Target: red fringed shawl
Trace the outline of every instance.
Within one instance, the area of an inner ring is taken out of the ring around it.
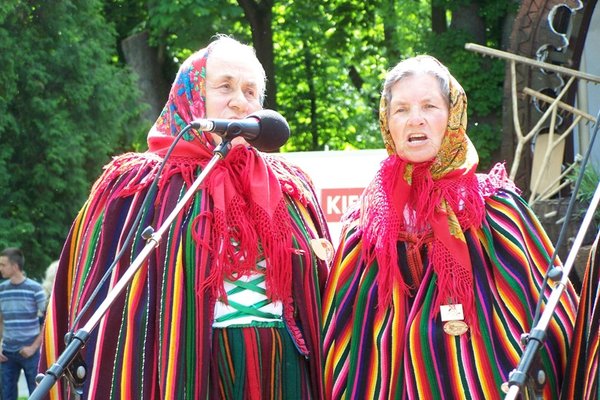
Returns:
[[[378,276],[380,299],[380,305],[389,304],[393,282],[399,282],[404,291],[415,289],[405,284],[397,265],[397,241],[402,237],[410,237],[414,238],[409,250],[415,257],[423,243],[432,240],[432,251],[428,258],[438,276],[438,305],[452,303],[462,303],[468,315],[472,308],[472,289],[473,285],[469,254],[462,231],[481,224],[483,217],[483,199],[478,190],[477,176],[473,173],[462,174],[462,171],[454,171],[437,180],[433,180],[429,172],[430,164],[426,163],[414,167],[411,184],[406,179],[408,163],[393,155],[384,161],[375,179],[363,196],[363,211],[362,215],[366,244],[362,249],[368,253],[367,261],[376,256],[380,270]]]
[[[404,282],[397,266],[397,241],[403,237],[411,239],[411,260],[418,256],[419,247],[426,241],[433,241],[429,260],[438,275],[437,305],[463,303],[467,320],[474,319],[472,268],[463,232],[473,227],[481,226],[484,213],[484,204],[475,173],[478,160],[477,154],[466,134],[467,116],[467,98],[462,88],[450,74],[449,120],[439,153],[431,162],[412,164],[398,157],[387,123],[388,113],[387,99],[383,95],[380,107],[380,122],[383,138],[390,156],[382,164],[375,178],[363,195],[360,225],[365,232],[363,250],[368,260],[377,259],[379,265],[378,280],[380,307],[390,303],[393,282],[399,282],[403,291],[411,291]],[[418,275],[420,271],[412,271]]]

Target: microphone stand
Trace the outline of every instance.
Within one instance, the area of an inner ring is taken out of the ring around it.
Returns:
[[[524,352],[517,367],[509,375],[509,390],[504,400],[514,400],[518,394],[520,389],[526,382],[528,377],[527,373],[536,357],[537,352],[544,341],[546,336],[546,330],[561,296],[565,289],[568,283],[568,277],[571,270],[578,251],[582,244],[588,228],[593,218],[596,209],[600,200],[600,181],[584,217],[582,224],[574,241],[573,245],[563,268],[563,275],[559,283],[553,290],[550,296],[547,304],[537,324],[526,338],[527,342]],[[545,377],[538,374],[536,378],[538,385],[544,383]]]
[[[75,359],[89,338],[92,331],[100,322],[104,315],[133,278],[153,250],[159,245],[162,235],[169,229],[171,224],[182,210],[217,163],[226,156],[231,148],[230,140],[224,139],[213,151],[214,155],[206,166],[189,188],[184,195],[156,232],[150,225],[143,231],[142,236],[147,242],[144,247],[129,266],[85,325],[73,334],[68,334],[65,339],[68,343],[66,348],[53,365],[47,371],[36,378],[38,385],[28,400],[43,400],[56,382]],[[74,370],[75,374],[72,379],[83,384],[86,373],[84,363],[79,363]]]

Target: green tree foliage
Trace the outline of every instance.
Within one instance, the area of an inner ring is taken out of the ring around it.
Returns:
[[[0,190],[2,194],[0,205],[0,247],[19,246],[25,251],[29,275],[40,277],[49,263],[58,257],[71,222],[87,195],[92,184],[111,155],[128,149],[133,135],[141,129],[138,116],[141,109],[134,81],[127,70],[114,65],[115,42],[113,28],[103,19],[100,1],[91,0],[69,1],[12,1],[4,1],[0,7],[0,139]]]
[[[429,30],[422,36],[423,40],[416,50],[420,53],[427,53],[436,57],[446,65],[463,87],[467,95],[469,103],[468,112],[468,133],[479,153],[481,169],[486,170],[494,160],[495,152],[499,150],[502,137],[501,115],[503,95],[504,61],[497,59],[485,58],[478,54],[464,50],[465,43],[473,42],[493,48],[501,48],[504,22],[507,15],[515,11],[516,2],[499,2],[495,0],[432,0],[432,6],[437,7],[446,15],[446,23],[450,27],[440,32]],[[466,29],[470,24],[466,21],[455,24],[453,19],[458,19],[460,14],[467,6],[476,11],[477,16],[485,28],[479,38],[475,32]]]
[[[293,134],[283,151],[292,151],[355,148],[376,148],[382,146],[378,122],[378,111],[381,82],[386,70],[390,67],[389,57],[396,57],[400,54],[410,54],[412,48],[420,41],[418,33],[426,22],[427,4],[420,2],[411,2],[402,8],[394,9],[395,17],[389,17],[393,2],[385,1],[330,0],[323,2],[306,2],[290,1],[278,2],[274,8],[274,27],[278,88],[278,104],[282,114],[288,118]],[[397,20],[404,20],[404,24],[398,24]],[[395,43],[397,37],[404,38]]]
[[[373,11],[362,2],[344,4],[334,1],[317,4],[310,2],[290,2],[276,5],[275,53],[278,70],[278,103],[283,115],[294,117],[289,120],[293,135],[284,150],[291,151],[333,149],[356,146],[367,148],[380,145],[371,94],[377,91],[380,75],[385,67],[379,52],[374,50],[376,46],[377,29],[367,26],[364,20],[355,20],[354,27],[348,21],[352,16],[368,14],[374,18]],[[357,52],[362,52],[362,57],[357,56]]]

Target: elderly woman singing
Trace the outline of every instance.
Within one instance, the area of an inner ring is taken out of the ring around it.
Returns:
[[[362,196],[358,206],[348,212],[324,296],[324,343],[326,396],[335,399],[498,399],[504,396],[502,386],[518,363],[522,352],[521,334],[531,331],[537,300],[551,290],[542,286],[553,251],[552,245],[535,216],[507,177],[503,165],[496,165],[489,174],[476,174],[477,154],[467,135],[467,99],[464,91],[445,66],[431,56],[419,56],[398,63],[386,76],[380,107],[380,123],[385,145],[389,154]],[[568,341],[572,331],[577,299],[575,292],[569,286],[549,326],[546,341],[536,366],[545,372],[546,382],[538,391],[543,398],[557,398],[565,369]]]

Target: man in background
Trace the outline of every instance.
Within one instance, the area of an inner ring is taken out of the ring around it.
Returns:
[[[41,331],[41,325],[46,306],[46,296],[43,286],[31,279],[27,278],[23,269],[25,260],[22,251],[17,248],[7,248],[0,253],[0,273],[5,280],[0,285],[0,366],[2,400],[16,400],[18,396],[18,380],[23,369],[27,382],[30,395],[35,388],[35,380],[40,355]]]

